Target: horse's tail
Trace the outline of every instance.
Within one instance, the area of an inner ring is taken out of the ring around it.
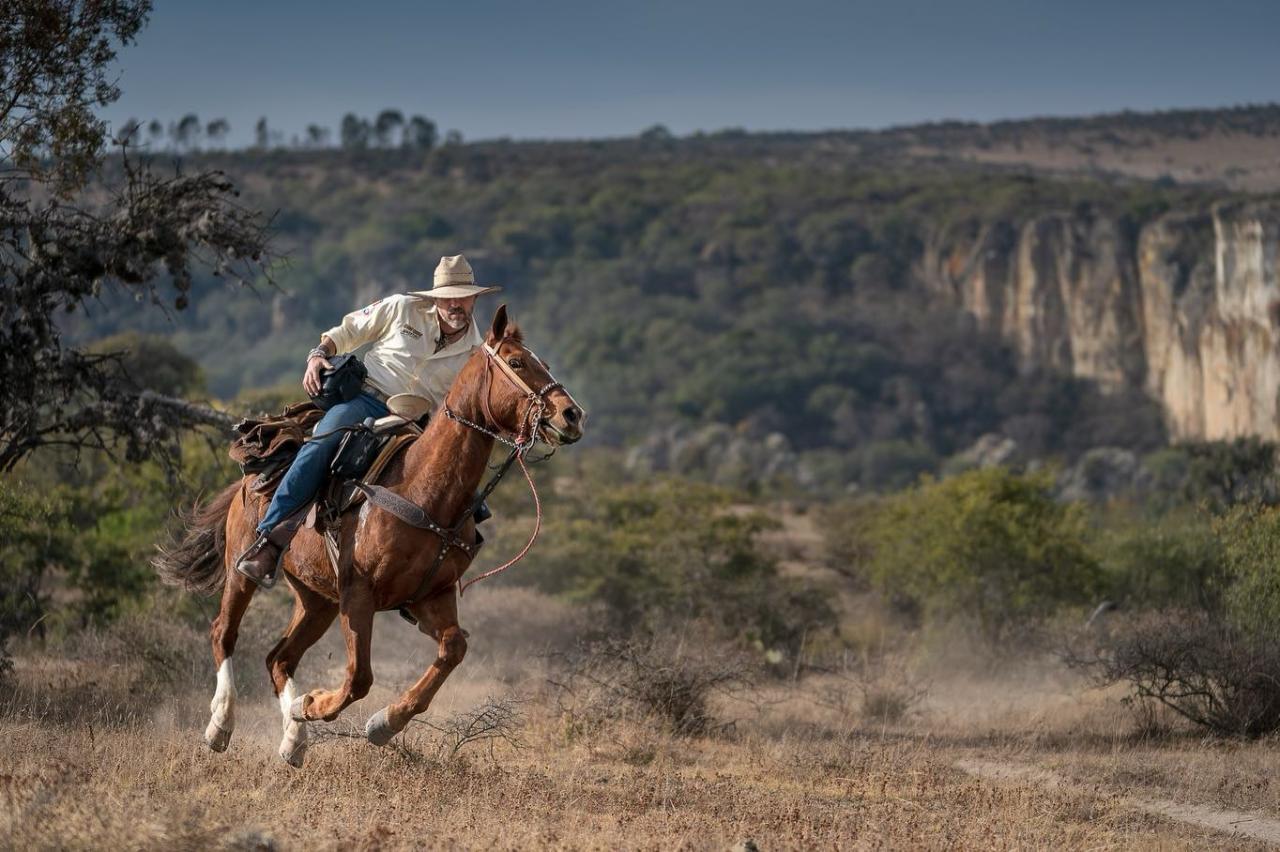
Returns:
[[[169,585],[179,586],[189,591],[207,595],[216,593],[223,586],[225,571],[226,524],[231,504],[240,487],[240,483],[233,483],[206,505],[196,505],[180,516],[184,528],[180,539],[176,535],[171,537],[168,543],[158,546],[158,553],[151,562],[162,581]]]

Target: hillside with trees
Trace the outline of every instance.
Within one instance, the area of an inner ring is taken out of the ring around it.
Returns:
[[[666,431],[717,424],[752,442],[780,433],[789,451],[812,458],[831,482],[859,481],[874,487],[909,481],[991,433],[1016,434],[1026,455],[1074,458],[1090,447],[1107,444],[1149,451],[1165,442],[1159,409],[1139,393],[1105,394],[1090,383],[1050,372],[1022,370],[1005,342],[979,332],[969,318],[921,286],[920,256],[929,235],[991,219],[1015,222],[1054,211],[1113,217],[1132,229],[1168,210],[1230,197],[1222,188],[1119,180],[1068,180],[1031,173],[866,153],[829,135],[722,133],[676,140],[658,127],[630,140],[364,145],[312,150],[268,149],[191,155],[180,167],[223,169],[242,190],[244,204],[274,213],[274,249],[288,259],[272,285],[245,292],[208,274],[193,281],[187,309],[179,313],[139,312],[108,293],[99,308],[69,319],[72,334],[84,341],[130,329],[163,335],[200,363],[215,398],[281,385],[291,393],[305,352],[342,314],[386,294],[425,286],[440,255],[467,252],[482,279],[505,286],[503,297],[560,375],[574,386],[592,413],[594,441],[624,447]],[[401,129],[396,115],[341,135],[375,133],[378,122]]]

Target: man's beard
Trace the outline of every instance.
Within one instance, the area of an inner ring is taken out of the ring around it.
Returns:
[[[463,309],[455,309],[446,312],[445,317],[446,321],[450,328],[456,331],[465,328],[469,321],[469,316]]]

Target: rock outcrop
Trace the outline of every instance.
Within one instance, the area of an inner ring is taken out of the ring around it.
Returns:
[[[1280,284],[1277,267],[1280,250],[1280,204],[1222,203],[1207,211],[1173,212],[1135,229],[1117,220],[1084,212],[1041,215],[1016,226],[998,221],[934,236],[922,257],[922,275],[927,284],[968,311],[982,328],[999,333],[1014,345],[1026,370],[1052,369],[1095,380],[1105,389],[1142,388],[1163,405],[1173,439],[1224,439],[1247,435],[1280,439]]]

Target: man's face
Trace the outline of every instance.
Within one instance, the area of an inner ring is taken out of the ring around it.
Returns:
[[[472,296],[463,298],[436,298],[437,311],[442,323],[447,326],[449,331],[455,331],[464,327],[470,322],[477,296]]]

